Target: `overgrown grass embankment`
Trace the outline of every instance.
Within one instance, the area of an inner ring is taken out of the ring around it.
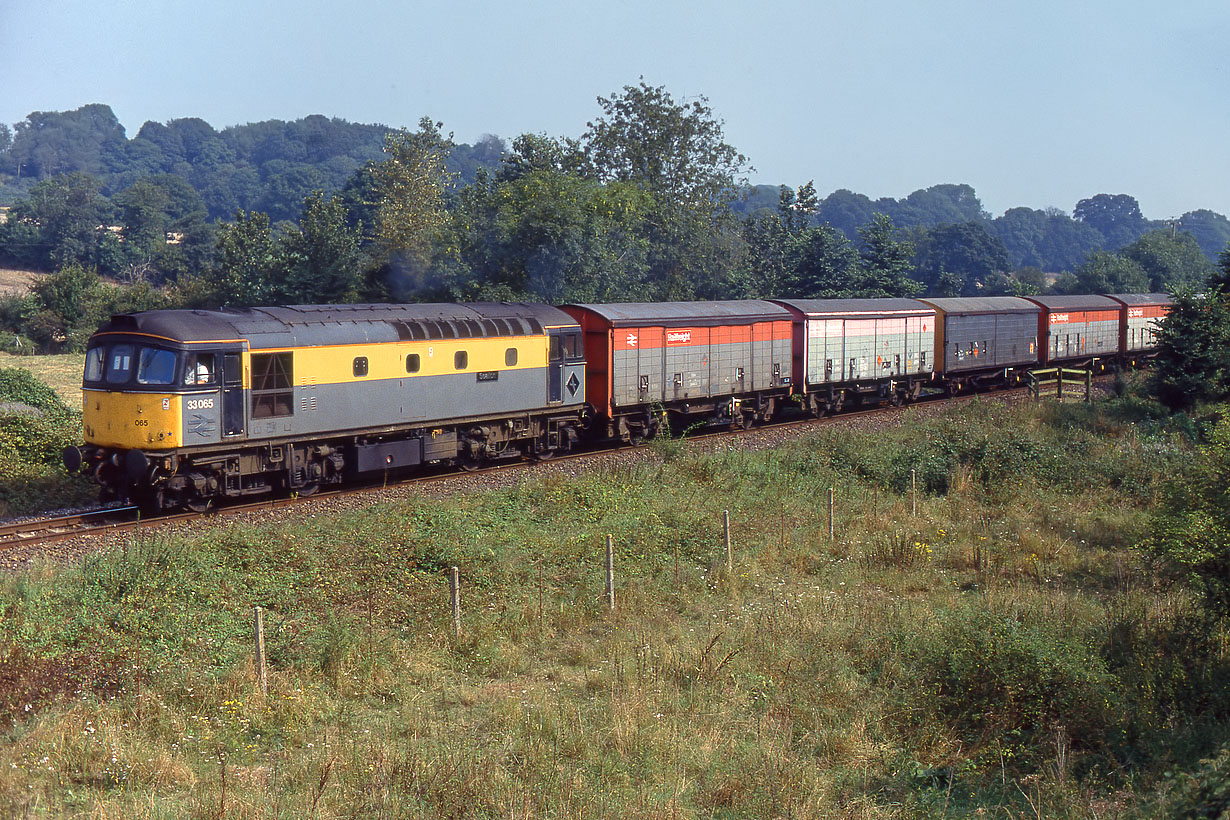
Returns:
[[[81,443],[80,385],[77,386],[78,406],[70,409],[58,392],[37,379],[30,368],[0,366],[0,519],[67,506],[87,504],[97,498],[97,491],[89,485],[84,477],[67,475],[60,455],[66,446]],[[39,370],[50,372],[57,367],[44,362]],[[51,357],[23,357],[20,361],[37,361]]]
[[[1195,627],[1195,602],[1136,554],[1161,484],[1191,456],[1188,440],[1134,405],[1020,408],[978,403],[874,432],[823,431],[779,451],[696,455],[668,443],[649,464],[532,482],[507,491],[385,504],[339,518],[307,518],[291,526],[216,525],[203,532],[142,539],[71,569],[46,567],[4,579],[0,592],[0,807],[13,814],[149,817],[1103,817],[1147,814],[1164,774],[1216,749],[1226,724],[1225,659],[1209,647],[1226,636]],[[252,608],[265,608],[270,692],[259,694],[252,661]],[[445,569],[461,567],[463,633],[453,638]],[[603,556],[605,534],[616,536],[616,611],[605,608]],[[729,508],[734,532],[734,571],[726,573],[720,524]],[[835,539],[828,535],[828,489],[836,496]],[[911,516],[910,470],[919,478],[918,516]]]

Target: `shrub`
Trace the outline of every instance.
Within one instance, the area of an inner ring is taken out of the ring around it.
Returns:
[[[1103,746],[1116,715],[1117,681],[1106,669],[1096,650],[1062,624],[1018,620],[1012,616],[974,607],[948,610],[917,632],[898,635],[906,675],[919,710],[936,712],[975,743],[993,738],[1018,738],[1027,746],[1037,734],[1063,727],[1077,749]]]

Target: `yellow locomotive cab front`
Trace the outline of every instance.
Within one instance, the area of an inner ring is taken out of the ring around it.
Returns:
[[[183,440],[181,396],[176,394],[119,392],[86,389],[83,400],[83,423],[85,442],[96,446],[120,449],[158,450],[181,447]]]

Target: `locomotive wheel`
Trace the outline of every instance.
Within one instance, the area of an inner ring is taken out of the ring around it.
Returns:
[[[193,497],[186,501],[184,506],[191,511],[198,513],[203,513],[210,509],[213,505],[213,497]]]
[[[466,453],[458,456],[455,461],[457,466],[464,471],[471,472],[481,469],[484,465],[484,459],[480,457]]]

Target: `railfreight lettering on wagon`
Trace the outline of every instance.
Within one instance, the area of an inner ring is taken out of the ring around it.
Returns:
[[[955,391],[1014,380],[1040,364],[1125,366],[1149,355],[1170,301],[1164,294],[1039,298],[773,300],[565,305],[513,303],[293,306],[210,311],[172,310],[116,315],[89,340],[83,380],[84,445],[65,450],[66,468],[87,473],[99,484],[104,499],[128,498],[153,511],[181,507],[202,509],[217,500],[274,492],[309,494],[321,486],[439,463],[471,468],[499,459],[544,458],[569,450],[582,438],[635,441],[700,424],[751,425],[793,406],[813,416],[863,402],[908,403],[925,388]]]

